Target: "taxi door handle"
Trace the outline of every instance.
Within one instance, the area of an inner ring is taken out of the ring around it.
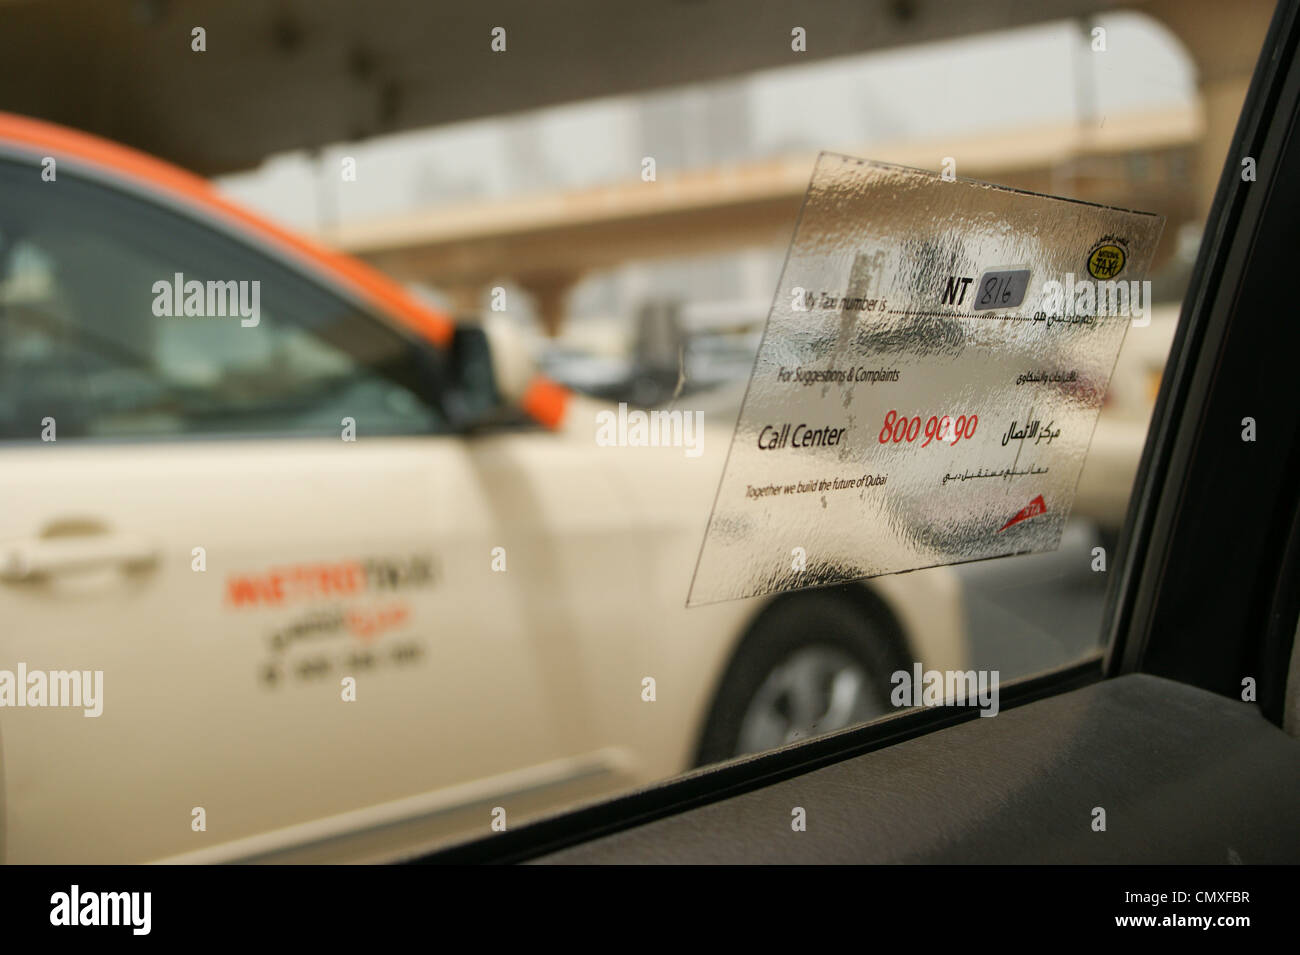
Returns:
[[[0,543],[0,581],[19,582],[39,578],[115,566],[128,570],[145,569],[157,562],[158,549],[141,538],[117,533],[105,533],[62,537],[36,537]]]

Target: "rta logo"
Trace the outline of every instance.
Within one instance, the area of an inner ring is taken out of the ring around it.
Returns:
[[[1032,500],[1027,506],[1018,512],[999,529],[999,533],[1014,525],[1045,513],[1046,508],[1043,496],[1039,495]]]

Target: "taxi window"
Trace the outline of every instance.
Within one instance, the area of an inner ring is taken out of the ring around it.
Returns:
[[[0,392],[0,435],[9,439],[32,438],[47,417],[56,420],[59,438],[149,438],[193,434],[338,435],[343,417],[363,420],[368,434],[445,431],[445,422],[424,395],[414,346],[374,319],[269,259],[184,218],[112,190],[60,173],[59,188],[32,188],[39,172],[10,163],[0,165]]]

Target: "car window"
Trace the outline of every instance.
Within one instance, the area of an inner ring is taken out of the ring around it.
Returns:
[[[35,168],[0,163],[0,435],[9,439],[32,438],[53,418],[58,438],[153,438],[192,434],[338,435],[347,416],[373,434],[439,431],[445,427],[440,415],[423,396],[412,344],[377,320],[276,263],[190,220],[66,172],[43,189]]]
[[[348,302],[326,264],[279,260],[273,244],[176,211],[167,182],[80,177],[70,155],[47,182],[37,161],[0,161],[0,489],[17,506],[0,515],[0,653],[27,666],[104,671],[109,720],[66,731],[27,710],[3,724],[10,855],[18,861],[343,861],[385,859],[515,830],[581,803],[831,748],[852,737],[970,716],[987,727],[1038,677],[1102,671],[1108,597],[1139,537],[1129,503],[1160,396],[1174,383],[1194,262],[1214,237],[1211,201],[1225,160],[1253,177],[1264,158],[1227,154],[1268,18],[1256,3],[1221,34],[1175,3],[1066,19],[990,3],[978,18],[922,16],[902,2],[881,31],[827,17],[821,28],[702,16],[692,3],[663,14],[672,42],[636,27],[636,7],[577,31],[618,62],[671,53],[662,72],[623,70],[624,89],[579,50],[567,62],[583,86],[483,83],[499,65],[540,76],[557,54],[512,25],[509,54],[459,62],[467,95],[443,96],[425,65],[406,61],[414,26],[374,30],[375,47],[339,63],[271,46],[249,36],[178,54],[141,29],[128,83],[103,89],[110,108],[52,113],[47,96],[16,91],[4,108],[123,142],[208,177],[222,197],[356,259],[481,329],[459,325],[429,384],[424,353],[398,324]],[[1048,339],[1024,284],[1015,321],[940,298],[1029,274],[1035,283],[1130,286],[1121,344],[1078,361],[1086,328],[1041,320],[1061,346],[1009,360],[1006,345]],[[850,181],[816,190],[817,209],[840,202],[846,223],[888,233],[793,245],[821,156],[910,170],[870,194]],[[994,194],[1162,217],[1155,245],[1068,218],[1006,218]],[[164,105],[139,91],[200,66],[231,85],[309,66],[317,71],[250,104],[214,81]],[[689,602],[710,526],[767,564],[710,555],[718,589]],[[1056,496],[1023,491],[1062,448],[1084,460]],[[354,88],[376,62],[380,111],[333,109],[329,89]],[[127,767],[132,746],[171,753],[155,774],[102,771],[87,754]],[[1049,273],[1024,250],[1049,239],[1073,245]],[[298,4],[303,37],[336,36],[326,13]],[[759,465],[724,484],[738,433]],[[76,443],[76,453],[44,452],[45,421]],[[1006,556],[978,560],[967,539],[994,535]],[[1036,396],[1049,393],[1077,419],[1063,431]],[[715,48],[692,73],[680,44],[708,40]],[[179,440],[244,435],[332,440],[238,442]],[[755,381],[772,401],[744,430]],[[846,547],[829,555],[809,531],[830,527]],[[828,267],[787,273],[793,247]],[[869,468],[851,437],[899,463]],[[127,639],[105,639],[107,601]],[[96,726],[139,728],[103,744]],[[16,122],[0,112],[0,158]],[[819,360],[840,339],[862,351]],[[206,115],[241,134],[213,139]],[[379,434],[439,437],[368,444]],[[779,308],[783,337],[764,338]],[[771,520],[783,500],[805,509]],[[412,25],[437,16],[411,4]]]

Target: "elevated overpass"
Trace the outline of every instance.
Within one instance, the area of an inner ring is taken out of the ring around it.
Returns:
[[[543,324],[550,333],[558,331],[566,291],[586,273],[628,261],[788,243],[812,168],[813,153],[770,160],[690,171],[645,183],[636,178],[595,188],[436,208],[338,227],[321,236],[331,244],[363,257],[399,278],[427,282],[451,294],[459,307],[470,310],[480,303],[487,284],[509,278],[533,294]],[[1035,191],[1127,204],[1167,215],[1169,232],[1198,217],[1197,196],[1187,173],[1205,128],[1199,109],[1182,109],[1107,118],[1103,127],[1083,129],[1076,124],[994,132],[977,137],[862,147],[856,154],[920,168],[938,169],[945,155],[960,157],[957,174]],[[1133,177],[1134,159],[1141,159],[1142,178]]]
[[[1222,97],[1234,118],[1273,4],[1268,0],[906,0],[669,0],[650,3],[579,0],[456,2],[445,0],[281,0],[238,4],[230,0],[0,0],[0,108],[64,124],[115,139],[209,175],[251,168],[268,155],[556,104],[726,77],[776,67],[1127,9],[1146,12],[1178,35],[1196,62],[1202,94],[1213,113]],[[806,30],[806,52],[791,51],[791,29]],[[493,52],[491,30],[505,29],[505,51]],[[193,50],[193,29],[204,29],[204,53]]]

